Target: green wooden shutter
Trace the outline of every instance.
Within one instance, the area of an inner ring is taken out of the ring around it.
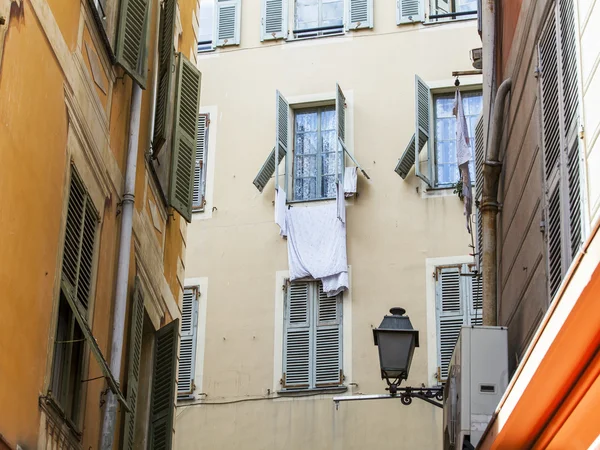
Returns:
[[[175,397],[179,320],[176,319],[157,331],[155,341],[155,351],[153,369],[153,378],[151,409],[150,443],[149,448],[153,450],[171,450],[172,446],[173,423],[174,419]]]
[[[284,360],[283,389],[305,389],[310,387],[311,373],[311,323],[310,284],[306,282],[293,282],[288,286],[285,311]]]
[[[87,310],[91,294],[92,285],[96,231],[98,223],[98,214],[86,189],[76,169],[73,167],[71,173],[71,180],[70,184],[63,257],[62,278],[72,297],[77,300],[83,309]]]
[[[186,288],[184,292],[182,310],[181,333],[181,338],[179,356],[178,383],[177,381],[178,390],[177,392],[178,396],[187,396],[193,393],[194,385],[196,350],[196,339],[198,302],[197,299],[198,293],[197,288]]]
[[[432,162],[431,147],[428,141],[430,130],[430,114],[431,94],[428,85],[419,77],[415,74],[415,136],[418,136],[419,147],[415,147],[415,174],[425,182],[428,186],[432,187]],[[419,160],[419,154],[422,148],[421,143],[427,146],[427,160],[426,173],[422,173]]]
[[[423,20],[423,13],[422,0],[397,0],[397,24],[411,23],[418,22]]]
[[[121,5],[117,37],[116,54],[117,63],[121,65],[128,74],[145,90],[147,79],[147,62],[148,58],[147,43],[147,38],[150,20],[149,22],[150,0],[121,0]]]
[[[582,244],[583,239],[582,220],[581,188],[580,167],[579,144],[576,138],[570,150],[568,157],[567,169],[569,201],[569,220],[570,256],[571,260],[574,259]]]
[[[321,282],[318,282],[318,291],[316,313],[314,369],[315,373],[314,378],[316,387],[338,386],[342,384],[343,380],[342,365],[342,294],[332,297],[328,297],[323,291]]]
[[[221,0],[216,3],[216,21],[215,25],[216,37],[215,42],[217,46],[239,45],[240,41],[241,7],[241,0]]]
[[[415,155],[416,151],[415,146],[415,134],[413,134],[410,141],[398,162],[395,169],[395,172],[404,179],[405,179],[408,174],[411,170],[415,163]],[[419,147],[419,151],[422,149],[426,142],[426,137],[422,134],[420,134]]]
[[[127,401],[131,411],[125,414],[124,442],[122,447],[126,450],[133,450],[135,442],[135,425],[136,409],[140,372],[140,368],[143,334],[144,312],[144,302],[139,280],[136,276],[131,313],[131,317],[129,339],[129,362],[127,384]]]
[[[287,37],[288,29],[287,10],[288,0],[262,0],[261,35],[261,41],[281,39]]]
[[[178,56],[177,86],[174,110],[174,125],[172,143],[172,150],[171,171],[169,187],[169,203],[187,222],[191,222],[193,194],[194,169],[196,157],[197,123],[200,96],[201,74],[198,69],[180,52]]]
[[[274,175],[275,169],[275,163],[274,159],[275,153],[275,147],[270,153],[255,178],[253,183],[258,190],[262,193],[266,185],[270,179]],[[286,154],[280,147],[278,158],[278,165],[282,161]]]
[[[475,131],[475,178],[476,182],[475,195],[475,199],[478,200],[481,198],[483,189],[483,167],[485,158],[485,154],[483,122],[483,116],[480,117],[476,124]]]
[[[336,114],[336,144],[338,145],[339,159],[339,180],[343,183],[345,160],[345,151],[346,147],[345,138],[346,122],[345,124],[346,114],[346,99],[340,86],[336,82],[336,100],[335,104]]]
[[[443,267],[437,269],[436,302],[438,333],[438,364],[440,376],[439,382],[447,380],[450,360],[460,333],[460,330],[464,323],[463,290],[460,273],[460,267]]]
[[[196,158],[194,170],[193,203],[193,207],[194,211],[204,211],[206,180],[207,143],[209,120],[209,114],[199,114],[198,119],[198,128],[196,144]]]
[[[173,40],[175,31],[176,14],[177,0],[164,0],[160,15],[158,53],[159,63],[158,63],[156,104],[155,108],[154,132],[152,145],[155,158],[161,150],[169,135],[169,119],[171,116],[171,100],[172,74],[174,73],[175,61],[175,56]]]
[[[348,29],[352,29],[373,28],[373,0],[348,0],[348,6],[349,10],[348,14],[349,20]]]

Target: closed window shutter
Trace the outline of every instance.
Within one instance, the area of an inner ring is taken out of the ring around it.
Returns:
[[[348,0],[349,10],[349,29],[373,28],[373,0]]]
[[[309,296],[310,284],[306,282],[294,282],[288,286],[285,321],[284,354],[284,365],[283,388],[310,388],[311,370],[311,310]]]
[[[216,25],[215,29],[216,33],[216,37],[215,41],[217,46],[237,45],[240,43],[240,30],[241,8],[241,0],[219,0],[216,5]]]
[[[62,279],[71,297],[77,300],[78,304],[87,311],[91,294],[95,245],[96,230],[98,222],[98,215],[86,189],[77,171],[73,168],[71,175],[66,225],[62,272]]]
[[[397,24],[412,23],[424,20],[423,19],[423,11],[422,0],[397,0]]]
[[[582,218],[581,195],[579,148],[577,140],[575,140],[569,154],[567,167],[568,175],[569,209],[569,220],[570,242],[571,246],[570,253],[571,260],[575,257],[581,246],[582,242]]]
[[[209,118],[209,114],[199,114],[198,119],[198,127],[196,145],[196,158],[194,172],[193,201],[193,209],[196,211],[203,211],[205,200],[206,178],[207,140],[208,134]]]
[[[415,79],[415,128],[416,126],[415,136],[419,137],[418,141],[419,145],[415,150],[415,174],[425,182],[428,186],[433,187],[431,169],[432,171],[432,157],[428,140],[430,132],[430,113],[431,95],[429,86],[419,77],[416,74]],[[421,173],[421,166],[419,160],[419,154],[422,148],[422,144],[427,146],[427,152],[426,173]]]
[[[318,284],[318,298],[316,310],[317,315],[316,320],[315,343],[315,387],[339,386],[342,382],[342,311],[342,302],[341,295],[333,297],[328,297],[323,291],[321,281]]]
[[[261,36],[261,41],[286,38],[288,30],[287,15],[287,8],[288,0],[262,0]]]
[[[196,346],[197,314],[197,294],[198,296],[197,288],[186,288],[184,292],[182,309],[181,330],[181,337],[179,357],[178,383],[178,396],[185,396],[193,393],[194,385]]]
[[[175,101],[174,128],[173,132],[171,172],[169,190],[169,203],[187,222],[191,222],[193,192],[194,170],[196,158],[197,122],[200,96],[201,74],[198,70],[183,54],[179,53],[178,60],[177,88]]]
[[[152,146],[155,158],[168,138],[170,111],[171,106],[170,95],[175,63],[175,56],[173,42],[173,38],[175,31],[175,26],[176,10],[177,4],[176,0],[165,0],[162,7],[160,14],[158,53],[159,62],[158,64],[156,104],[155,108],[154,131]]]
[[[283,95],[278,91],[276,91],[276,113],[275,146],[279,149],[277,163],[277,167],[286,155],[288,150],[289,130],[289,104]],[[253,182],[255,186],[261,193],[271,177],[275,172],[275,147],[269,155],[259,171]]]
[[[175,403],[175,393],[179,320],[176,319],[157,331],[155,341],[155,351],[152,381],[151,421],[150,428],[150,448],[154,450],[171,450],[172,446],[173,423]]]
[[[125,450],[133,450],[135,442],[135,426],[136,408],[140,371],[141,354],[143,334],[144,312],[144,305],[143,296],[140,285],[139,279],[136,277],[131,314],[129,341],[129,363],[127,383],[127,401],[131,411],[125,413],[124,444],[123,446]]]
[[[448,369],[451,357],[461,329],[464,323],[463,290],[460,272],[460,267],[445,267],[437,269],[437,275],[438,279],[436,289],[436,307],[438,315],[438,363],[440,379],[437,381],[446,381],[448,374]]]
[[[547,220],[546,230],[547,234],[548,256],[548,268],[549,272],[548,279],[551,298],[555,295],[562,281],[562,245],[561,222],[561,214],[560,191],[558,183],[549,195],[546,218]]]
[[[145,89],[147,80],[147,56],[146,44],[149,25],[149,18],[150,0],[121,0],[121,5],[118,31],[117,36],[116,55],[117,63],[121,65],[124,69],[143,89]]]

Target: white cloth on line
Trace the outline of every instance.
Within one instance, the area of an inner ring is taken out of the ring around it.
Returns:
[[[337,205],[333,204],[326,205],[307,207],[293,207],[286,211],[286,219],[288,238],[288,260],[290,277],[290,281],[310,277],[323,281],[323,291],[330,297],[348,289],[348,272],[346,242],[346,225],[337,218]]]
[[[275,206],[274,210],[275,218],[275,222],[280,228],[280,236],[284,237],[287,235],[286,218],[286,192],[281,188],[277,188],[275,195]]]
[[[343,190],[342,183],[338,182],[336,185],[336,197],[337,213],[337,217],[342,223],[346,224],[346,215],[345,198]]]
[[[349,197],[357,192],[357,167],[346,167],[344,174],[344,192],[345,196]]]
[[[456,89],[454,112],[456,119],[456,140],[457,160],[459,171],[462,181],[462,189],[464,208],[464,214],[466,218],[466,226],[468,233],[471,233],[471,228],[470,219],[472,212],[472,190],[469,165],[472,159],[472,154],[471,147],[468,135],[468,129],[463,107],[461,94],[459,89]]]

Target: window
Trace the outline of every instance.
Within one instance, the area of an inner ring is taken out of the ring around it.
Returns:
[[[223,46],[236,45],[240,44],[241,10],[241,0],[217,0],[216,5],[216,22],[213,26],[214,30],[213,39],[213,46]]]
[[[199,13],[199,33],[198,52],[209,51],[213,49],[214,14],[214,0],[202,0]]]
[[[336,152],[335,105],[312,109],[300,109],[295,111],[294,122],[294,153],[293,168],[294,200],[311,200],[327,198],[334,198],[336,194],[335,182],[336,178],[335,170]],[[340,170],[343,165],[342,159],[338,155]]]
[[[343,384],[342,357],[342,293],[335,297],[327,297],[322,289],[321,281],[296,281],[287,285],[285,312],[284,345],[282,386],[284,390],[300,390],[337,387]]]
[[[196,152],[196,158],[194,172],[193,201],[193,212],[199,212],[204,211],[205,202],[206,186],[207,161],[208,147],[208,129],[210,122],[209,114],[199,114],[198,119],[198,124]]]
[[[436,182],[439,187],[448,187],[453,186],[459,181],[459,173],[456,156],[456,119],[453,112],[455,100],[455,93],[434,95],[435,135]],[[475,155],[475,127],[482,108],[482,92],[462,92],[463,107],[466,118],[469,138],[473,155]],[[470,164],[471,180],[475,181],[474,160]]]
[[[76,427],[80,412],[82,366],[85,344],[85,337],[79,320],[86,320],[92,294],[92,283],[94,276],[94,260],[98,215],[86,189],[77,171],[73,168],[71,175],[62,266],[59,306],[53,362],[51,386],[51,396],[68,420]]]
[[[578,129],[579,125],[577,88],[578,80],[575,21],[574,7],[570,1],[558,0],[552,7],[538,43],[538,48],[540,71],[542,126],[542,137],[545,195],[545,235],[547,243],[548,275],[548,287],[551,298],[555,296],[570,265],[580,248],[584,237],[583,222],[583,212],[581,197],[581,167],[579,149]]]
[[[478,7],[478,0],[430,0],[430,12],[429,19],[437,21],[440,20],[450,20],[458,18],[476,18]]]
[[[450,360],[463,325],[482,325],[482,284],[481,279],[474,271],[473,265],[465,264],[459,265],[445,266],[436,268],[436,310],[438,361],[438,381],[442,382],[447,379]]]
[[[296,0],[295,9],[295,25],[294,29],[297,36],[304,37],[310,37],[338,33],[343,31],[344,19],[344,0]]]
[[[181,338],[179,353],[178,388],[177,394],[179,398],[189,398],[195,389],[194,382],[196,354],[196,338],[199,291],[197,287],[185,287],[184,292],[182,309]]]

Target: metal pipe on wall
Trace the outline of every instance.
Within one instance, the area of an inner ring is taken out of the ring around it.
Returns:
[[[502,130],[504,119],[504,109],[505,101],[512,87],[512,80],[508,77],[499,87],[495,98],[491,120],[491,132],[487,155],[484,163],[483,172],[484,176],[482,202],[480,207],[482,214],[483,237],[482,241],[483,261],[482,270],[483,292],[483,325],[494,326],[498,325],[497,316],[497,230],[496,217],[499,209],[498,196],[499,179],[503,164],[499,160],[499,150],[502,137]]]

